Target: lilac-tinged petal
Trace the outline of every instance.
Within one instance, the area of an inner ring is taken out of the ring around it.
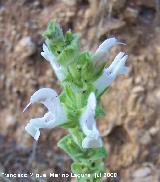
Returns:
[[[93,93],[91,93],[88,98],[88,101],[86,109],[82,114],[80,120],[80,124],[83,131],[85,135],[89,135],[92,131],[93,127],[95,124],[95,117],[96,101],[95,94]]]
[[[56,92],[53,90],[49,88],[41,88],[32,95],[30,99],[30,103],[27,105],[25,109],[30,105],[37,102],[44,104],[47,108],[49,112],[48,112],[43,116],[45,117],[32,119],[30,121],[25,128],[28,133],[36,140],[38,140],[40,133],[39,129],[42,128],[53,128],[66,122],[67,120],[67,116],[66,111],[60,102],[59,98]]]
[[[64,69],[60,66],[56,67],[53,67],[53,64],[52,66],[58,79],[58,80],[62,81],[66,78],[65,73],[63,70]]]
[[[65,74],[61,66],[57,63],[56,58],[54,55],[49,49],[46,44],[43,44],[43,52],[41,52],[41,55],[48,61],[49,61],[52,67],[55,72],[56,75],[60,81],[64,80],[65,78]]]
[[[38,140],[40,135],[40,129],[43,128],[55,128],[57,126],[66,122],[66,119],[62,121],[63,120],[59,121],[58,121],[55,115],[50,112],[47,113],[43,116],[45,117],[39,118],[35,118],[30,120],[28,124],[26,125],[25,130],[36,140]]]
[[[39,139],[40,133],[39,129],[35,128],[32,124],[28,123],[25,128],[25,129],[29,135],[30,134],[36,141]]]
[[[124,66],[124,68],[123,66],[119,72],[119,74],[125,74],[129,73],[130,69],[128,67]]]
[[[26,106],[30,106],[28,105],[38,102],[44,104],[50,112],[55,113],[60,115],[61,112],[64,113],[64,110],[60,102],[59,98],[57,94],[53,89],[47,88],[42,88],[40,89],[33,94],[30,99],[30,103]]]
[[[58,96],[58,95],[55,90],[54,90],[50,88],[42,88],[38,90],[31,96],[30,101],[32,103],[39,102],[43,103],[44,102],[48,99],[52,99],[50,100],[57,98]]]
[[[118,44],[125,44],[123,43],[118,41],[116,38],[112,37],[113,38],[109,38],[107,39],[103,42],[102,43],[98,48],[95,53],[93,57],[94,62],[95,61],[98,61],[104,59],[104,58],[110,49],[114,46]]]
[[[53,89],[47,88],[42,88],[40,89],[33,94],[30,98],[30,102],[29,103],[25,108],[23,111],[24,111],[32,104],[38,102],[44,104],[47,108],[48,110],[52,111],[56,110],[54,109],[56,106],[56,104],[60,105],[60,102],[57,94]]]
[[[128,55],[124,55],[126,54],[122,52],[120,52],[115,58],[109,67],[104,69],[103,73],[102,74],[94,83],[95,87],[97,88],[98,94],[104,93],[103,92],[107,87],[111,85],[113,81],[118,75],[125,74],[129,72],[129,68],[126,66],[125,65],[126,62],[128,58]]]
[[[111,64],[107,69],[111,72],[112,72],[115,67],[118,63],[123,57],[125,54],[124,52],[119,52],[117,56],[116,56]]]
[[[100,139],[100,134],[97,128],[95,118],[96,100],[95,94],[93,93],[91,93],[88,98],[88,100],[87,105],[85,110],[82,114],[80,118],[80,125],[83,132],[86,136],[82,142],[82,147],[85,148],[96,148],[101,146],[102,144],[101,137]],[[94,144],[95,142],[95,146]]]
[[[98,48],[96,51],[96,53],[102,52],[106,52],[107,51],[115,45],[117,44],[117,39],[113,37],[111,38],[109,38],[102,42],[102,43]]]
[[[115,78],[119,75],[123,73],[125,74],[126,73],[130,70],[125,68],[127,68],[125,65],[126,62],[128,58],[128,55],[124,55],[126,56],[123,56],[117,64],[112,72],[113,77]]]
[[[94,82],[94,86],[97,88],[98,94],[102,93],[106,88],[112,84],[114,78],[110,75],[110,73],[108,69],[104,69],[104,70],[101,76]]]
[[[49,127],[47,121],[46,123],[46,118],[44,117],[40,118],[31,119],[25,128],[26,131],[36,140],[38,140],[40,135],[40,130],[38,129],[43,128],[52,128],[51,126]],[[54,121],[52,121],[52,124],[54,124]]]
[[[56,65],[57,63],[56,64],[56,59],[54,55],[48,48],[46,44],[43,44],[43,52],[41,52],[41,54],[47,61],[52,62]]]
[[[88,100],[88,106],[87,104],[88,108],[89,109],[90,109],[94,112],[96,108],[96,98],[94,93],[93,92],[89,95]]]
[[[98,139],[94,138],[93,138],[86,136],[82,142],[82,147],[85,148],[98,148],[103,146],[102,139],[99,137]]]

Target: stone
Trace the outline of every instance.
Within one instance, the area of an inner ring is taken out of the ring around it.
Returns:
[[[2,123],[1,126],[4,132],[4,129],[6,131],[11,127],[12,127],[16,124],[16,120],[15,116],[12,116],[10,113],[6,114],[5,121],[2,126]]]
[[[139,85],[140,86],[136,86],[132,89],[132,93],[136,94],[144,92],[145,89],[141,86]]]
[[[131,23],[134,23],[136,20],[138,16],[138,10],[134,8],[128,7],[127,7],[124,13],[124,16],[127,21]]]
[[[147,4],[147,7],[154,8],[158,5],[158,1],[146,0],[137,0],[136,3],[137,5],[142,6],[146,6]]]
[[[3,15],[5,13],[6,9],[4,6],[1,6],[0,9],[0,15]]]
[[[126,4],[126,0],[113,0],[111,1],[113,8],[113,10],[119,10],[123,8],[124,8],[125,4]]]
[[[141,168],[140,168],[134,171],[133,175],[131,175],[135,178],[143,178],[149,176],[151,173],[151,169],[148,167],[143,167]]]
[[[159,128],[153,127],[151,129],[150,127],[149,133],[153,136],[157,134],[159,130]]]
[[[149,133],[150,132],[146,132],[139,138],[139,142],[144,145],[146,145],[150,143],[151,141],[151,137]]]
[[[60,0],[67,5],[72,6],[76,4],[78,2],[75,0],[68,0],[70,1],[66,0]]]
[[[109,32],[114,30],[118,30],[122,28],[126,25],[125,21],[118,19],[114,18],[110,18],[112,19],[106,21],[104,24],[106,26],[104,26],[100,29],[99,36],[100,37],[107,34]]]
[[[19,54],[20,57],[25,58],[33,55],[36,51],[36,44],[35,44],[30,36],[26,36],[28,37],[23,37],[18,43],[16,46],[15,51],[18,55]]]
[[[33,7],[37,8],[38,7],[40,6],[40,2],[39,1],[35,1],[34,3],[33,1]]]

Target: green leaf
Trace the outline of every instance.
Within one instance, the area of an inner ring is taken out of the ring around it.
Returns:
[[[74,61],[74,59],[78,56],[79,52],[79,36],[77,35],[75,35],[74,38],[68,46],[64,48],[64,49],[60,54],[58,57],[57,61],[61,64],[65,66],[66,66],[70,63]]]
[[[43,35],[46,39],[50,39],[55,42],[61,41],[65,39],[64,38],[63,32],[61,28],[58,23],[57,23],[53,20],[51,20],[48,25],[47,29],[43,34]]]
[[[78,162],[74,162],[73,164],[72,162],[71,168],[72,172],[76,174],[89,174],[89,172],[90,172],[87,164],[85,164]]]
[[[102,161],[97,161],[96,163],[95,161],[94,168],[93,166],[92,168],[90,163],[85,163],[87,164],[80,162],[76,162],[72,163],[71,168],[72,172],[78,175],[79,174],[90,174],[90,179],[92,179],[91,182],[96,181],[100,181],[96,179],[98,178],[96,177],[95,179],[95,173],[97,174],[101,174],[103,177],[104,171],[104,165]],[[86,175],[85,177],[81,177],[79,178],[84,180],[82,181],[87,181],[85,180],[89,178]],[[99,180],[101,178],[100,176]]]
[[[82,147],[82,142],[84,138],[84,134],[81,132],[79,128],[73,128],[69,130],[72,136],[75,143],[83,150]]]
[[[90,82],[94,80],[95,77],[94,74],[95,67],[94,69],[93,64],[91,58],[91,54],[88,52],[85,52],[81,53],[79,57],[78,62],[79,67],[81,67],[81,75],[82,79],[86,82]]]
[[[58,147],[62,148],[74,161],[80,161],[80,160],[83,156],[83,154],[80,148],[79,147],[74,141],[71,135],[68,135],[64,137],[58,142],[57,146],[58,144]]]
[[[63,50],[65,46],[65,41],[62,29],[61,28],[58,23],[57,23],[53,20],[49,22],[47,29],[43,34],[43,35],[46,39],[46,42],[51,52],[56,56],[58,56]]]
[[[75,102],[75,95],[72,89],[68,86],[67,85],[64,89],[64,90],[66,94],[66,96],[68,100],[72,100],[72,102]]]
[[[72,128],[75,128],[76,126],[76,122],[72,120],[68,119],[69,120],[65,123],[59,126],[66,129]]]
[[[94,161],[105,158],[107,157],[107,153],[104,147],[102,147],[100,148],[92,149],[88,149],[88,156],[90,156],[89,160],[90,158],[90,160]]]
[[[81,93],[77,93],[76,96],[76,104],[77,108],[81,110],[82,106],[83,108],[85,103],[86,103],[86,99],[85,95],[84,95]]]
[[[70,45],[73,39],[74,39],[74,35],[71,31],[67,31],[65,35],[65,40],[66,46]]]
[[[77,68],[77,63],[75,62],[71,63],[73,64],[68,65],[68,70],[71,75],[71,78],[73,78],[69,81],[73,82],[77,81],[80,82],[81,80],[80,81],[81,77],[81,74]]]
[[[72,108],[68,110],[67,118],[67,122],[61,125],[62,128],[75,128],[77,125],[78,118],[79,116],[79,112],[78,114],[75,110],[74,112],[74,108],[73,110]]]
[[[73,109],[71,110],[76,109],[76,98],[75,93],[74,93],[72,88],[70,88],[70,87],[67,83],[65,86],[64,84],[64,88],[63,86],[64,90],[62,94],[61,93],[60,99],[64,104],[65,105],[67,110]]]
[[[105,113],[101,104],[100,101],[99,101],[96,108],[96,117],[99,118],[97,117],[101,117],[105,116]]]
[[[81,52],[78,58],[77,63],[79,65],[83,65],[87,63],[87,65],[90,61],[91,63],[91,56],[90,52],[84,51],[85,52]]]
[[[106,67],[106,62],[103,62],[98,65],[99,66],[94,65],[94,62],[93,64],[93,68],[94,80],[98,79],[101,75],[103,72],[105,65]]]

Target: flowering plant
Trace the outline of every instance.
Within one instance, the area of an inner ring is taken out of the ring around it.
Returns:
[[[109,67],[106,67],[106,63],[105,58],[109,50],[116,44],[123,44],[115,38],[108,38],[99,46],[95,53],[80,50],[79,41],[79,35],[68,31],[64,34],[57,22],[51,21],[48,26],[47,30],[43,34],[46,40],[43,46],[43,51],[41,54],[51,65],[59,81],[62,91],[59,96],[55,90],[48,88],[41,88],[32,95],[29,103],[24,110],[24,111],[32,104],[38,102],[43,104],[47,107],[48,111],[43,117],[31,119],[25,128],[26,131],[37,141],[40,136],[40,128],[53,128],[57,126],[68,129],[69,134],[63,138],[58,142],[58,146],[64,150],[73,160],[71,167],[72,172],[76,174],[89,174],[91,175],[89,179],[82,177],[77,178],[78,181],[101,181],[101,178],[95,178],[93,173],[104,173],[105,169],[103,160],[106,156],[106,153],[100,133],[96,125],[96,118],[104,115],[104,113],[100,100],[101,95],[107,90],[117,76],[128,72],[130,70],[125,65],[128,56],[121,52],[117,55],[112,63]]]

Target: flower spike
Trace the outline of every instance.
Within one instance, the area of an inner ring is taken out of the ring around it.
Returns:
[[[122,52],[120,52],[114,59],[112,63],[106,68],[106,59],[109,55],[110,49],[117,44],[125,44],[113,37],[109,38],[103,41],[98,47],[94,54],[89,51],[81,51],[80,46],[79,35],[70,31],[64,33],[58,24],[54,20],[49,23],[47,28],[43,35],[45,37],[45,41],[41,55],[49,62],[53,69],[61,87],[61,92],[60,97],[56,91],[49,88],[42,88],[37,91],[30,97],[30,101],[24,109],[23,112],[34,103],[41,103],[49,110],[41,117],[31,118],[25,127],[26,132],[30,135],[37,141],[39,138],[41,133],[41,129],[46,128],[50,128],[61,127],[68,130],[69,134],[60,139],[57,145],[67,153],[73,160],[71,167],[72,172],[76,174],[90,174],[83,179],[84,176],[77,176],[77,180],[84,181],[101,181],[102,174],[106,171],[103,159],[105,159],[107,155],[99,130],[96,124],[96,118],[102,116],[104,113],[100,103],[100,97],[118,75],[128,73],[129,69],[125,64],[129,56]],[[98,174],[99,178],[95,179],[95,172]]]

